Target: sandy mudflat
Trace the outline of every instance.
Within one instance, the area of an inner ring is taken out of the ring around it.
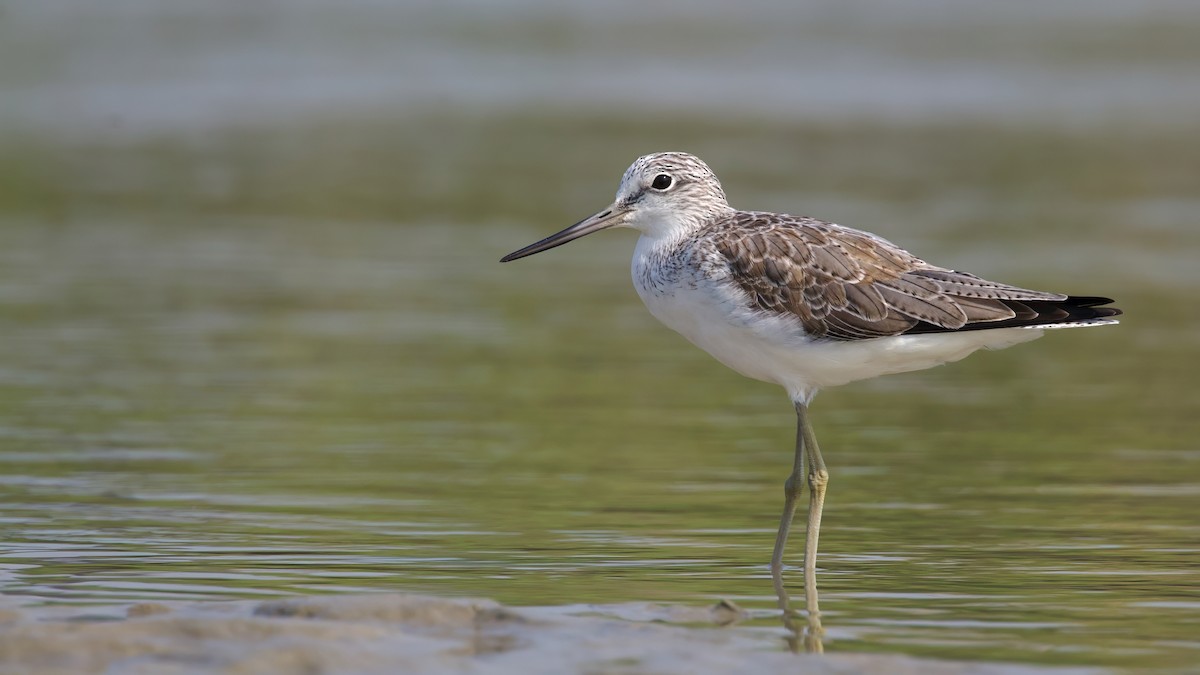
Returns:
[[[282,600],[92,606],[20,607],[12,597],[0,611],[0,672],[9,673],[409,673],[772,673],[776,672],[930,674],[1037,672],[1021,666],[919,660],[903,656],[862,654],[796,655],[785,650],[784,630],[718,625],[731,619],[729,610],[641,605],[583,606],[511,609],[489,600],[443,598],[398,594],[358,596],[317,596]]]

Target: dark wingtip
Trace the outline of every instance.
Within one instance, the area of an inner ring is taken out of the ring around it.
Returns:
[[[1093,307],[1110,304],[1115,301],[1110,298],[1099,296],[1068,296],[1067,301],[1074,305],[1081,307]]]
[[[1067,300],[1076,307],[1090,309],[1094,314],[1094,318],[1101,318],[1123,315],[1123,310],[1113,307],[1103,307],[1103,305],[1107,305],[1115,301],[1110,298],[1098,296],[1069,296]]]
[[[1098,296],[1068,296],[1062,300],[1042,300],[1002,301],[1017,313],[1015,317],[1006,320],[973,322],[956,329],[949,329],[922,321],[906,332],[912,334],[948,332],[952,330],[982,330],[1015,327],[1032,327],[1059,324],[1083,324],[1091,322],[1104,323],[1100,320],[1122,315],[1122,310],[1114,307],[1102,307],[1114,300]]]

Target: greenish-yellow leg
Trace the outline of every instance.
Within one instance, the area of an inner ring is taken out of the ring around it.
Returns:
[[[806,610],[811,618],[819,615],[816,581],[816,559],[824,501],[829,475],[807,415],[807,405],[797,403],[798,432],[803,438],[802,442],[808,459],[808,469],[807,476],[810,492],[805,546],[804,571],[806,602]]]
[[[782,564],[784,552],[795,510],[797,499],[801,491],[804,459],[804,419],[799,412],[804,404],[797,404],[798,424],[793,469],[784,484],[785,503],[779,526],[771,563],[771,572],[774,585],[781,609],[785,612],[789,611],[789,600],[782,578]]]
[[[821,626],[816,583],[816,557],[824,498],[828,481],[828,473],[808,418],[807,404],[799,402],[795,404],[797,416],[797,434],[793,469],[785,483],[785,502],[771,563],[772,578],[780,606],[784,613],[785,625],[791,626],[789,599],[782,578],[782,559],[796,505],[804,480],[806,457],[808,466],[807,479],[810,489],[805,548],[804,569],[807,622],[807,629],[804,641],[808,651],[821,651]]]

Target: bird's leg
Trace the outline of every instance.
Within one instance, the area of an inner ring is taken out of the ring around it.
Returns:
[[[796,505],[796,501],[802,490],[802,479],[804,459],[804,419],[799,412],[801,404],[797,404],[798,421],[793,470],[784,483],[785,503],[781,518],[771,563],[772,578],[780,607],[786,615],[790,612],[788,595],[784,587],[782,576],[783,556]]]
[[[807,403],[797,402],[796,407],[798,422],[798,433],[808,458],[808,467],[807,478],[810,490],[804,561],[804,573],[806,600],[806,608],[810,621],[816,620],[819,627],[819,613],[816,583],[816,558],[824,499],[829,476],[808,417]]]

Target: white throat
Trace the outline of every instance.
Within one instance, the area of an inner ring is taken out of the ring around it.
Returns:
[[[664,207],[640,208],[629,221],[627,226],[640,231],[644,237],[655,242],[676,241],[702,227],[708,220],[710,214],[702,214],[692,213],[682,210]]]

